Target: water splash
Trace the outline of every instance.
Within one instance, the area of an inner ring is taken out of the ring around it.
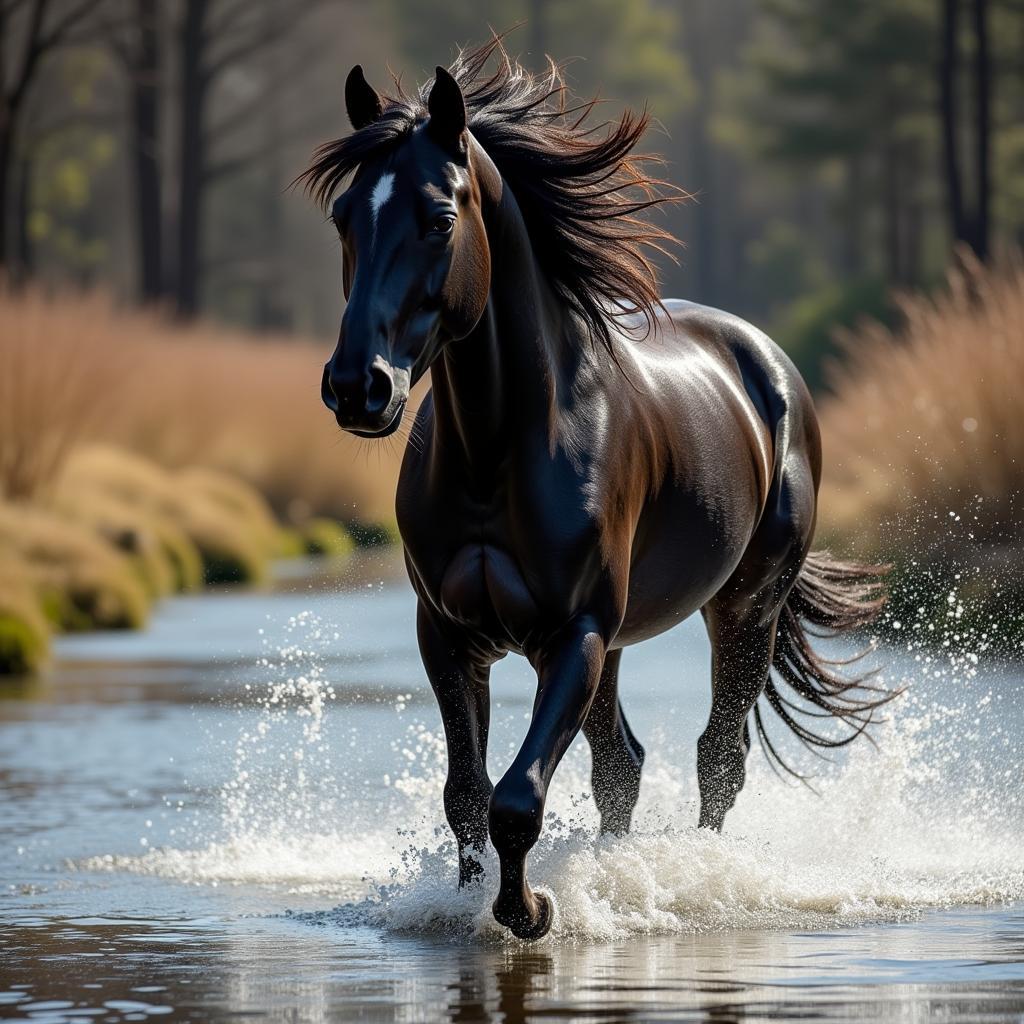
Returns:
[[[580,745],[567,757],[553,788],[543,837],[530,858],[531,881],[551,894],[557,909],[550,941],[747,928],[817,928],[913,917],[928,909],[1024,899],[1024,813],[1020,793],[1019,727],[1008,713],[1012,690],[984,684],[978,645],[947,648],[911,639],[898,670],[910,689],[878,736],[878,749],[860,742],[816,779],[817,794],[778,780],[754,754],[745,788],[722,836],[696,830],[697,789],[691,748],[666,735],[651,735],[634,833],[624,838],[596,837],[596,814],[589,796],[589,758]],[[135,871],[197,884],[255,884],[346,904],[305,916],[316,923],[361,924],[398,932],[433,932],[510,940],[489,915],[498,873],[492,852],[480,883],[458,891],[456,853],[440,811],[445,757],[441,732],[406,718],[409,694],[344,694],[375,704],[372,736],[344,732],[343,715],[329,712],[340,692],[323,673],[323,655],[338,639],[307,613],[288,622],[292,640],[260,661],[266,682],[248,684],[257,709],[247,705],[233,750],[232,775],[219,794],[216,836],[196,846],[149,849],[141,856],[106,856],[85,863],[90,869]]]
[[[912,918],[929,909],[1024,899],[1024,867],[1020,855],[1022,828],[1019,798],[1001,792],[998,816],[979,807],[980,789],[970,785],[959,799],[933,796],[953,754],[935,758],[938,733],[961,717],[938,709],[907,714],[884,730],[877,753],[864,746],[819,784],[820,796],[782,783],[756,762],[724,836],[678,826],[679,818],[695,818],[696,782],[656,752],[647,765],[635,831],[625,838],[596,837],[593,826],[565,803],[547,818],[544,836],[531,855],[531,880],[556,901],[553,939],[608,939],[638,934],[670,934],[746,928],[821,928]],[[312,920],[364,923],[399,931],[428,931],[504,938],[488,912],[498,883],[496,857],[490,855],[482,883],[457,893],[452,889],[457,867],[452,842],[409,848],[393,879],[363,900],[327,913],[308,915]],[[584,759],[578,759],[559,791],[585,788]]]

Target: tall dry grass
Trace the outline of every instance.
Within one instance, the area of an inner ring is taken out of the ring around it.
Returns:
[[[125,346],[120,353],[109,341],[110,304],[98,296],[77,298],[72,304],[51,305],[41,292],[31,292],[16,297],[0,292],[0,496],[16,500],[32,497],[55,478],[69,452],[82,436],[102,427],[108,415],[107,396],[119,394],[125,387],[135,346]]]
[[[169,467],[203,466],[235,473],[261,491],[280,515],[300,521],[313,513],[360,521],[391,521],[401,446],[363,442],[339,431],[319,400],[320,370],[331,346],[288,337],[258,338],[210,325],[176,326],[155,315],[120,311],[103,295],[54,297],[31,291],[20,295],[0,294],[0,497],[29,498],[52,486],[72,449],[83,440],[105,440]]]
[[[947,289],[934,297],[911,297],[902,302],[906,325],[895,333],[876,324],[846,335],[842,340],[843,362],[831,370],[833,396],[820,403],[826,470],[821,499],[822,531],[870,557],[895,560],[908,584],[907,603],[918,609],[937,601],[942,608],[963,598],[984,618],[1019,618],[1024,587],[1024,537],[1020,521],[1024,492],[1024,265],[1017,256],[990,270],[974,265],[951,277]]]
[[[51,297],[38,290],[18,294],[0,293],[0,675],[34,670],[45,660],[50,629],[123,628],[143,624],[153,598],[206,583],[257,582],[266,577],[271,558],[286,551],[342,554],[352,540],[330,517],[361,524],[390,524],[400,451],[396,442],[382,447],[341,434],[319,402],[320,371],[328,346],[291,338],[256,338],[206,325],[178,327],[154,314],[120,311],[104,295]],[[276,516],[293,522],[295,529],[281,530]]]

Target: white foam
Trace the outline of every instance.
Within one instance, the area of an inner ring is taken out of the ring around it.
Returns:
[[[557,910],[550,941],[752,928],[817,928],[909,918],[929,909],[1024,899],[1024,811],[1012,769],[1014,737],[1000,735],[999,695],[966,691],[961,706],[948,707],[911,695],[896,706],[894,720],[877,732],[878,750],[860,740],[846,760],[817,780],[818,794],[775,778],[754,751],[746,785],[722,835],[696,831],[697,793],[691,754],[680,768],[665,737],[651,737],[634,832],[623,838],[597,837],[588,780],[589,758],[578,748],[565,760],[552,791],[544,834],[530,857],[530,882],[552,894]],[[105,855],[83,862],[87,870],[130,870],[196,884],[252,884],[348,901],[344,906],[312,915],[320,922],[369,924],[386,930],[467,934],[511,941],[489,915],[498,876],[492,852],[480,883],[459,891],[455,847],[443,822],[441,794],[445,757],[442,736],[414,722],[386,760],[404,768],[377,781],[338,771],[339,754],[324,735],[323,714],[333,691],[316,666],[317,622],[299,617],[294,628],[313,636],[266,663],[272,677],[257,724],[243,729],[235,748],[235,774],[222,790],[219,835],[193,846],[150,849],[140,856]],[[1005,751],[1000,762],[982,756],[996,747]],[[935,663],[925,660],[921,672],[936,675]]]

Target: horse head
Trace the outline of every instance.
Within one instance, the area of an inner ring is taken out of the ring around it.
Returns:
[[[490,286],[490,257],[483,219],[481,181],[485,190],[492,175],[477,173],[477,164],[489,162],[468,133],[466,105],[458,83],[444,68],[438,67],[425,110],[410,118],[408,109],[393,110],[366,81],[358,64],[349,74],[345,91],[348,116],[357,135],[365,138],[366,158],[360,159],[350,186],[334,201],[330,212],[343,246],[345,307],[336,348],[323,370],[322,397],[342,428],[364,437],[384,437],[398,428],[413,384],[424,374],[446,343],[468,336],[484,313]]]

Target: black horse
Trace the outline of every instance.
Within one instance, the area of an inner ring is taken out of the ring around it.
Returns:
[[[586,123],[594,103],[568,106],[558,68],[542,79],[521,68],[496,41],[461,56],[417,95],[380,96],[354,67],[345,86],[352,135],[320,147],[303,181],[331,213],[343,244],[346,305],[335,353],[324,369],[321,396],[343,428],[364,437],[384,437],[399,429],[412,385],[430,369],[432,389],[418,411],[402,467],[396,508],[410,578],[418,598],[418,637],[423,661],[439,705],[450,752],[444,806],[459,847],[461,885],[474,879],[488,834],[499,856],[501,879],[493,915],[521,938],[537,938],[550,928],[552,907],[526,883],[526,856],[541,832],[547,790],[559,761],[581,728],[593,752],[593,791],[603,831],[626,832],[637,799],[644,751],[626,722],[617,691],[621,649],[668,629],[699,609],[712,642],[712,709],[697,749],[701,826],[719,830],[743,783],[752,720],[772,763],[785,767],[764,731],[761,694],[802,741],[813,746],[840,745],[860,734],[890,694],[841,677],[809,644],[806,623],[833,634],[870,624],[882,606],[882,571],[810,552],[821,464],[819,433],[811,398],[792,363],[766,335],[728,313],[681,301],[661,301],[647,252],[673,240],[643,217],[645,210],[682,194],[648,175],[634,151],[648,120],[628,113],[597,134]],[[519,754],[495,787],[486,770],[489,666],[511,650],[528,657],[539,678],[532,720]],[[838,718],[850,728],[839,736],[818,734],[797,713]]]

